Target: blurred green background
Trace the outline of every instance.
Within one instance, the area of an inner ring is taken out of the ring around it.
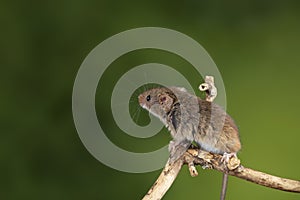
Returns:
[[[153,26],[170,28],[187,34],[204,46],[216,63],[223,77],[227,93],[227,110],[239,125],[243,148],[239,155],[244,165],[256,169],[277,175],[300,180],[299,139],[300,141],[299,112],[300,60],[299,56],[300,36],[300,1],[240,1],[236,0],[224,1],[187,1],[183,2],[169,1],[43,1],[1,1],[0,5],[1,34],[0,41],[1,46],[0,101],[1,108],[0,171],[0,199],[141,199],[156,179],[161,170],[143,174],[131,174],[117,171],[102,164],[90,155],[81,142],[74,126],[71,107],[72,87],[77,72],[83,60],[94,47],[107,38],[122,31],[136,27]],[[184,61],[176,56],[161,51],[145,50],[130,53],[114,62],[102,82],[108,88],[98,87],[96,102],[97,112],[107,117],[99,118],[100,123],[111,132],[107,135],[113,142],[122,148],[138,152],[153,150],[168,143],[170,137],[165,129],[157,136],[145,140],[132,138],[121,132],[113,121],[109,107],[113,84],[121,74],[125,65],[129,69],[137,64],[152,62],[164,63],[179,68],[187,74]],[[221,174],[212,170],[199,170],[199,177],[191,178],[185,166],[164,199],[219,199]],[[300,199],[299,195],[274,190],[253,184],[230,176],[227,199],[290,199]],[[190,76],[191,84],[199,84],[197,77]]]

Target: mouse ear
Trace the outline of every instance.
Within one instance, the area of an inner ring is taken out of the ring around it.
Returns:
[[[173,99],[167,94],[163,94],[159,95],[159,100],[160,106],[161,104],[163,108],[166,112],[170,110],[172,106],[173,102]]]

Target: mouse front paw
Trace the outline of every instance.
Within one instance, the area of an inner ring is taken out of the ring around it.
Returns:
[[[191,144],[191,142],[185,141],[175,141],[171,140],[169,144],[169,150],[170,154],[169,158],[169,162],[172,163],[178,160],[187,150]]]

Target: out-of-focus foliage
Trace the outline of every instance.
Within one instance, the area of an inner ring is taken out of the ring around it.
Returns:
[[[205,47],[216,63],[223,77],[227,93],[227,110],[239,125],[243,148],[239,154],[244,165],[280,176],[299,179],[300,175],[299,147],[300,135],[299,118],[300,86],[300,60],[299,56],[300,38],[300,3],[296,1],[205,1],[84,1],[54,1],[45,2],[37,1],[1,1],[0,6],[1,34],[0,75],[1,136],[0,143],[0,199],[140,199],[148,190],[160,172],[159,171],[143,174],[131,174],[117,171],[102,164],[91,156],[81,142],[74,127],[71,106],[72,87],[78,69],[85,56],[99,43],[112,35],[131,28],[147,26],[154,26],[171,28],[189,35]],[[114,62],[99,86],[96,101],[97,112],[106,117],[99,119],[105,128],[113,131],[107,135],[117,145],[125,149],[143,152],[158,148],[168,143],[170,139],[165,129],[157,137],[146,139],[134,139],[121,132],[113,121],[110,109],[110,98],[114,82],[120,77],[123,67],[129,68],[139,64],[150,62],[164,63],[180,69],[188,76],[189,72],[185,62],[176,56],[160,51],[146,50],[133,52]],[[197,178],[192,178],[184,167],[174,184],[164,199],[218,199],[220,190],[221,174],[215,171],[201,170]],[[277,191],[259,186],[234,178],[229,179],[228,199],[245,199],[300,199],[299,195]],[[193,75],[189,78],[196,88],[200,81]]]

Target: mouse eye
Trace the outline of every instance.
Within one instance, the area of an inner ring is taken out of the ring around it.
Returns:
[[[151,100],[151,96],[149,94],[146,98],[147,101],[150,101]]]

